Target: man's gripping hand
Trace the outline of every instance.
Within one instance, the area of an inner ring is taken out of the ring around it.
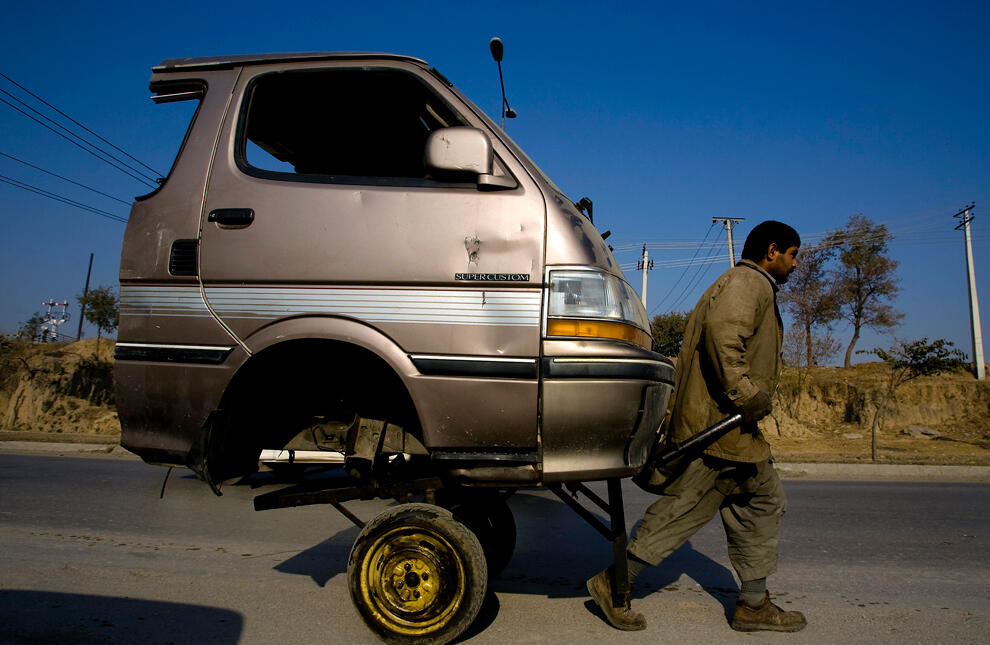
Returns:
[[[738,404],[739,409],[743,417],[743,422],[748,425],[755,423],[769,415],[772,410],[771,396],[760,389],[756,394]]]

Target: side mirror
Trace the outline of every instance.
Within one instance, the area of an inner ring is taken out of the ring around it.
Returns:
[[[477,128],[459,126],[439,129],[431,133],[426,142],[425,163],[427,169],[439,175],[469,175],[477,181],[479,189],[495,190],[515,187],[515,183],[510,177],[493,176],[494,154],[491,141],[485,132]]]

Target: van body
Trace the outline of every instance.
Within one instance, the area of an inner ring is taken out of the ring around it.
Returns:
[[[200,102],[169,175],[155,192],[135,200],[125,234],[120,269],[121,301],[115,374],[123,446],[152,463],[189,466],[211,484],[255,470],[262,449],[338,450],[383,465],[413,461],[463,484],[520,485],[629,476],[641,469],[651,450],[672,389],[671,361],[651,351],[648,316],[599,233],[587,218],[486,115],[422,60],[391,54],[315,53],[167,60],[153,68],[150,86],[156,102],[190,100]]]

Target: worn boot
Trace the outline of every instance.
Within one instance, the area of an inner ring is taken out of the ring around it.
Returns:
[[[769,630],[769,631],[794,632],[799,631],[805,627],[807,622],[803,614],[797,611],[785,611],[771,602],[768,591],[758,606],[751,606],[741,600],[737,600],[736,607],[731,624],[732,629],[745,632]]]
[[[621,600],[620,607],[615,607],[613,603],[613,593],[611,579],[611,569],[606,569],[587,581],[587,587],[593,599],[604,614],[609,623],[618,629],[628,631],[636,631],[645,629],[646,625],[645,617],[641,614],[631,610],[630,595],[628,592]]]

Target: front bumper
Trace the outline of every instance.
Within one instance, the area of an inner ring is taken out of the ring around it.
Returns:
[[[674,368],[669,360],[655,353],[638,350],[634,355],[598,357],[564,356],[546,357],[543,364],[541,443],[543,459],[543,481],[548,482],[570,480],[590,480],[632,476],[642,469],[653,447],[673,389]]]

